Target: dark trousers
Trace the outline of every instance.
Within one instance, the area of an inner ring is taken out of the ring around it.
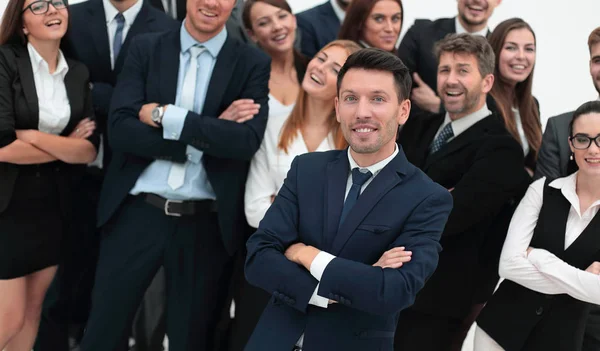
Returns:
[[[74,184],[73,214],[65,235],[63,246],[63,260],[60,264],[55,277],[47,292],[43,306],[39,330],[34,350],[39,351],[69,351],[69,336],[76,338],[81,334],[88,318],[91,301],[91,294],[98,254],[99,238],[96,228],[96,209],[103,176],[95,169],[88,169],[88,173],[83,176],[79,184]],[[70,326],[73,333],[69,332]]]
[[[593,306],[589,314],[586,326],[583,343],[582,351],[596,351],[600,350],[600,306]]]
[[[135,345],[131,351],[163,351],[163,342],[166,332],[166,282],[164,269],[161,267],[145,293],[143,300],[135,316],[133,324],[133,336],[135,340]]]
[[[401,312],[395,336],[394,347],[395,351],[452,351],[456,338],[461,332],[463,325],[463,320],[450,317],[438,316],[430,315],[409,309]]]
[[[81,345],[82,351],[102,351],[113,350],[129,331],[136,311],[144,294],[160,267],[164,267],[167,292],[167,331],[170,351],[209,350],[212,346],[215,324],[227,295],[231,259],[223,246],[219,232],[216,213],[205,213],[181,217],[166,216],[163,210],[150,205],[140,196],[130,196],[103,230],[92,301],[92,310]]]

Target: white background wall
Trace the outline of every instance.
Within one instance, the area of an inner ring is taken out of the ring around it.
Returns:
[[[549,117],[576,108],[583,102],[598,98],[589,74],[589,55],[587,45],[587,37],[594,28],[600,25],[600,0],[572,0],[568,2],[556,0],[504,0],[496,10],[490,22],[492,28],[503,20],[512,17],[520,17],[530,23],[537,35],[537,60],[534,79],[534,94],[540,102],[543,121]],[[450,17],[456,15],[456,0],[404,0],[404,14],[403,34],[411,26],[415,18],[429,18]],[[295,13],[325,1],[323,0],[288,0]],[[0,0],[0,14],[4,9],[9,0]],[[71,0],[72,4],[83,0]]]

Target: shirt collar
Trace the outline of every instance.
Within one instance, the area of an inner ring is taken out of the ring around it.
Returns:
[[[342,24],[345,18],[345,11],[341,8],[337,2],[337,0],[330,0],[330,2],[336,15],[340,22]]]
[[[389,164],[396,156],[399,152],[399,148],[397,144],[395,146],[395,150],[392,155],[388,157],[381,161],[380,161],[373,165],[365,167],[360,167],[353,158],[350,152],[350,147],[348,147],[347,153],[351,170],[355,168],[368,169],[372,173],[374,178],[387,164]]]
[[[469,33],[475,35],[480,35],[484,37],[486,37],[489,29],[487,27],[477,32],[470,33],[464,28],[460,22],[457,15],[457,17],[455,17],[455,22],[456,34]]]
[[[122,13],[125,19],[125,25],[131,26],[135,20],[137,16],[141,10],[143,4],[143,0],[138,0],[135,4],[128,9]],[[119,12],[109,0],[103,0],[104,11],[105,13],[105,19],[108,26],[115,18],[115,17]]]
[[[186,20],[184,20],[181,26],[180,32],[180,36],[181,52],[186,53],[192,46],[197,45],[201,45],[206,48],[209,53],[215,58],[217,57],[225,42],[227,38],[227,30],[225,26],[216,36],[203,43],[202,43],[193,38],[189,33],[185,27]]]
[[[28,43],[27,46],[34,74],[37,74],[42,67],[49,73],[49,68],[47,63],[36,50],[31,43]],[[59,50],[58,60],[56,69],[52,76],[59,74],[64,78],[68,71],[68,66],[65,58],[61,50]]]
[[[566,177],[558,178],[551,182],[549,186],[560,190],[563,195],[570,203],[580,217],[582,217],[579,200],[576,191],[577,176],[578,172],[576,172]],[[600,206],[600,200],[593,203],[588,209],[588,210],[596,206]]]
[[[491,114],[491,112],[488,108],[486,103],[480,110],[479,110],[471,114],[458,119],[453,121],[452,122],[450,118],[448,112],[447,112],[445,117],[444,126],[448,123],[452,123],[452,129],[455,137],[456,137],[463,132],[481,120],[485,118]]]

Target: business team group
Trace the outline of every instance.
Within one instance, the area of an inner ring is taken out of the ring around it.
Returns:
[[[600,127],[600,98],[549,119],[545,132],[541,128],[539,102],[531,93],[537,45],[533,28],[521,18],[508,18],[490,31],[488,20],[502,0],[458,0],[456,17],[415,21],[400,42],[404,12],[402,0],[332,0],[295,15],[285,0],[90,0],[71,6],[64,0],[9,0],[0,28],[0,351],[161,351],[166,334],[170,351],[329,351],[333,350],[460,351],[469,329],[476,322],[475,351],[600,351]],[[600,95],[600,26],[586,38],[572,38],[589,47],[590,58],[574,64],[588,64],[594,86]]]

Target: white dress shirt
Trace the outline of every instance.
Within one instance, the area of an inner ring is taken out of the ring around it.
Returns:
[[[502,278],[509,279],[529,289],[546,294],[567,294],[576,299],[595,304],[600,304],[600,276],[576,268],[563,261],[547,250],[536,248],[527,253],[543,202],[543,194],[545,177],[531,184],[527,192],[515,212],[510,224],[506,239],[502,250],[499,273]],[[566,225],[565,242],[565,250],[576,240],[589,224],[600,208],[600,200],[594,202],[585,212],[581,212],[579,199],[576,192],[577,172],[567,177],[557,179],[550,183],[551,187],[559,189],[571,205]],[[481,341],[483,346],[476,350],[488,350],[491,348],[483,348],[486,344]],[[492,346],[496,343],[492,340],[484,340]],[[483,337],[478,339],[490,338],[484,333]]]
[[[103,0],[103,3],[108,34],[110,54],[111,63],[111,67],[113,70],[116,59],[113,51],[114,37],[117,30],[117,21],[114,19],[119,12],[112,4],[109,0]],[[140,11],[143,4],[143,0],[139,0],[127,10],[122,13],[125,20],[122,35],[122,40],[124,43],[128,32]]]
[[[448,112],[446,113],[444,121],[439,128],[435,135],[434,140],[436,139],[443,129],[447,124],[451,123],[454,136],[451,138],[449,138],[447,142],[449,142],[478,122],[487,117],[492,113],[488,108],[486,103],[484,106],[479,110],[471,114],[458,119],[453,121],[451,119]]]
[[[27,43],[27,47],[32,67],[39,108],[39,117],[38,130],[42,132],[57,135],[61,133],[67,125],[70,119],[71,111],[70,104],[67,95],[64,79],[69,69],[63,54],[60,50],[57,65],[54,73],[50,73],[48,64],[35,49],[31,43]]]
[[[271,197],[277,194],[283,184],[292,162],[295,157],[309,152],[307,148],[301,132],[299,131],[295,138],[288,146],[288,154],[278,147],[282,127],[289,116],[276,116],[270,115],[268,119],[264,138],[259,149],[255,154],[251,162],[245,190],[244,207],[247,220],[250,226],[257,228],[272,203]],[[336,147],[331,133],[322,141],[315,151],[327,151],[332,150]]]
[[[489,28],[485,28],[479,31],[471,33],[466,30],[462,25],[459,20],[457,15],[457,17],[455,17],[455,24],[456,34],[468,33],[471,34],[476,35],[480,35],[487,38],[487,34],[489,30]]]
[[[515,107],[512,107],[512,111],[514,115],[517,129],[520,138],[520,142],[524,151],[524,155],[527,155],[529,153],[530,149],[527,138],[526,137],[521,118],[519,109]]]

